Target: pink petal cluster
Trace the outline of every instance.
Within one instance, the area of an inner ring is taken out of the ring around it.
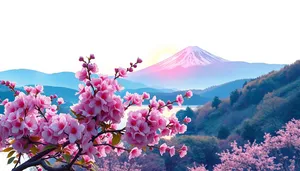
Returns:
[[[58,98],[57,101],[58,104],[60,105],[65,103],[63,98]]]
[[[145,98],[149,97],[149,94],[145,93],[144,93],[141,95],[140,95],[136,93],[132,94],[127,92],[126,93],[125,97],[124,95],[125,103],[123,104],[128,105],[133,105],[142,106],[142,102],[143,102]]]
[[[143,150],[136,148],[138,147],[134,147],[130,152],[129,155],[129,159],[135,158],[141,155],[142,151]]]
[[[162,155],[167,152],[169,152],[169,153],[171,157],[175,155],[175,147],[173,146],[170,147],[165,144],[167,143],[162,144],[159,148],[160,154]]]
[[[184,124],[180,124],[180,123],[178,119],[175,115],[174,113],[169,119],[168,130],[169,128],[170,132],[168,135],[172,136],[176,134],[182,134],[186,132],[187,128],[188,127]]]
[[[124,115],[124,106],[121,97],[114,94],[117,90],[117,87],[119,87],[118,83],[113,79],[111,79],[106,76],[101,76],[98,78],[92,78],[91,82],[91,86],[80,87],[79,94],[80,94],[79,99],[80,99],[78,104],[72,106],[71,109],[77,114],[85,117],[90,119],[96,117],[96,123],[107,121],[111,121],[114,123],[120,123],[121,119]]]
[[[155,129],[146,121],[147,113],[148,115],[148,110],[144,110],[132,111],[128,113],[128,118],[126,126],[126,132],[124,136],[124,141],[125,139],[128,143],[141,148],[142,147],[146,146],[146,145],[151,143],[154,141],[154,137],[156,134]]]
[[[186,145],[183,145],[179,151],[179,155],[181,159],[182,158],[185,156],[186,156],[187,152],[188,149]]]
[[[184,101],[184,100],[182,95],[177,95],[176,100],[176,101],[180,107],[183,103]]]
[[[193,95],[192,91],[190,90],[188,91],[187,91],[185,95],[187,98],[191,98]]]
[[[272,137],[269,133],[264,136],[265,140],[259,144],[255,143],[251,143],[245,144],[243,147],[239,146],[234,141],[231,145],[232,149],[231,151],[227,150],[219,154],[221,160],[221,164],[218,164],[214,167],[214,171],[233,170],[273,170],[286,170],[287,168],[290,170],[299,170],[300,168],[295,166],[295,156],[300,153],[300,120],[293,120],[287,123],[285,127],[277,132],[277,135]],[[285,156],[286,151],[291,149],[290,153],[296,155],[294,156]]]
[[[191,118],[190,118],[186,116],[183,121],[183,122],[187,124],[191,122]]]

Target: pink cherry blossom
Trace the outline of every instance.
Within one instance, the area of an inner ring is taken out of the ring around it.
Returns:
[[[167,143],[163,143],[160,147],[159,150],[161,155],[163,155],[166,151],[168,147],[166,144]]]
[[[187,150],[188,150],[187,146],[183,145],[179,151],[179,155],[181,159],[182,158],[187,154]]]
[[[84,68],[81,69],[83,70],[76,72],[76,76],[75,74],[76,78],[77,78],[81,81],[83,81],[87,79],[88,78],[88,74],[86,69]]]
[[[129,155],[129,159],[135,158],[141,155],[142,151],[143,150],[136,148],[138,147],[134,147],[130,152]]]
[[[65,103],[63,98],[58,98],[57,101],[58,104],[60,105]]]
[[[149,106],[154,109],[157,109],[159,105],[157,101],[156,100],[156,96],[152,96],[154,97],[150,100],[150,105]]]
[[[193,95],[192,91],[190,90],[188,91],[187,91],[185,95],[187,98],[191,98]]]
[[[52,124],[48,127],[55,133],[55,135],[59,136],[59,135],[63,134],[64,130],[68,127],[68,124],[66,118],[66,114],[60,114],[60,117],[55,117],[57,116],[53,117],[54,122],[53,120]],[[55,119],[56,118],[58,119]]]
[[[143,91],[142,98],[145,99],[149,99],[150,97],[150,95],[148,93],[144,92]]]
[[[66,129],[66,133],[69,134],[69,140],[72,144],[73,143],[77,140],[81,139],[83,131],[85,127],[82,125],[77,122],[79,121],[73,120],[72,120],[68,123],[70,124]]]
[[[182,96],[183,95],[177,95],[176,100],[176,101],[180,107],[183,103],[184,101],[184,100]]]
[[[88,68],[92,73],[98,73],[99,70],[97,64],[95,63],[91,64],[90,65],[89,63]]]
[[[1,104],[2,105],[6,106],[5,105],[10,101],[7,99],[6,99],[2,101]]]
[[[169,152],[171,157],[173,157],[175,154],[175,147],[173,145],[172,147],[168,147],[168,149],[167,149]]]
[[[191,118],[190,118],[186,116],[183,121],[183,122],[187,124],[191,122]]]
[[[118,70],[120,77],[126,77],[127,73],[127,70],[123,68],[120,67]]]

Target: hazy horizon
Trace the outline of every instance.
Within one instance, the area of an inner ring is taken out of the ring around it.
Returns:
[[[227,1],[195,1],[191,0],[183,1],[127,1],[110,2],[91,1],[83,3],[79,1],[53,1],[49,2],[35,1],[4,1],[0,2],[1,25],[0,30],[0,56],[1,60],[0,67],[1,71],[6,70],[23,68],[35,70],[47,73],[53,73],[69,71],[74,72],[80,69],[79,56],[86,56],[91,53],[95,54],[101,73],[112,75],[115,67],[122,66],[126,67],[129,63],[139,57],[145,61],[138,69],[144,68],[168,57],[188,46],[197,46],[215,55],[231,61],[239,61],[280,64],[289,64],[299,59],[300,53],[296,44],[300,44],[300,28],[297,16],[300,16],[300,12],[297,7],[297,1],[290,2],[276,1],[252,1],[247,3],[233,0]]]

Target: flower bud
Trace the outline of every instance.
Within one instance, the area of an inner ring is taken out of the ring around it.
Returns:
[[[95,58],[94,54],[90,54],[90,59],[95,59]]]
[[[92,85],[90,81],[87,81],[86,84],[86,86],[91,86]]]
[[[135,65],[133,65],[134,68],[138,68],[137,67],[136,63]]]
[[[130,72],[133,72],[133,68],[128,68],[129,73]]]
[[[82,66],[82,67],[87,68],[88,66],[88,64],[87,63],[83,63]]]
[[[169,110],[172,110],[173,109],[173,105],[172,104],[168,104],[167,106]]]
[[[142,59],[138,58],[137,61],[137,63],[142,63]]]
[[[81,55],[79,58],[79,61],[84,61],[84,59]]]
[[[119,71],[119,69],[117,68],[115,68],[115,73],[118,73]]]
[[[11,81],[10,86],[13,90],[14,89],[16,85],[16,83],[12,82]]]
[[[18,96],[20,93],[20,91],[16,91],[15,94]]]
[[[10,82],[8,81],[6,81],[5,84],[7,86],[9,86]]]
[[[5,85],[5,81],[3,80],[1,80],[1,84],[4,85]]]

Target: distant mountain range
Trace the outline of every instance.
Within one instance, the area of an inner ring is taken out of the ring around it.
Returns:
[[[118,79],[119,83],[126,89],[116,94],[123,97],[127,91],[131,93],[138,93],[149,92],[151,95],[163,100],[170,100],[175,99],[177,94],[184,94],[186,90],[192,89],[194,93],[194,97],[186,101],[185,105],[201,105],[211,100],[215,95],[221,98],[228,97],[233,90],[241,88],[245,82],[250,80],[245,78],[255,78],[270,71],[282,68],[285,65],[277,65],[257,63],[235,62],[229,61],[216,56],[198,47],[190,46],[177,53],[171,57],[147,68],[132,73],[125,79]],[[0,80],[9,80],[17,83],[19,87],[26,85],[34,85],[39,84],[44,86],[46,95],[57,94],[65,99],[69,104],[76,103],[78,99],[75,94],[81,82],[75,78],[75,73],[71,72],[64,72],[49,74],[27,69],[16,69],[0,72]],[[0,88],[0,98],[5,98],[7,91]],[[209,87],[205,89],[199,89],[199,87]]]
[[[239,79],[241,80],[237,80],[233,81],[223,84],[215,86],[210,87],[203,90],[193,90],[194,93],[202,96],[207,97],[212,99],[214,96],[218,96],[220,98],[227,98],[233,90],[242,88],[244,84],[253,79]]]
[[[225,83],[230,81],[247,78],[255,78],[274,70],[278,70],[285,65],[279,64],[251,63],[244,62],[230,61],[216,56],[196,46],[189,46],[172,56],[158,63],[141,70],[129,74],[128,79],[133,81],[137,81],[152,87],[158,85],[166,88],[185,89],[195,89],[204,88]]]
[[[17,86],[21,86],[35,84],[58,87],[63,87],[73,89],[78,89],[78,84],[81,83],[75,76],[75,73],[71,72],[63,72],[51,74],[48,74],[41,72],[33,70],[23,69],[17,69],[13,70],[9,70],[0,72],[0,80],[9,80],[17,83]],[[136,82],[124,79],[118,79],[118,81],[121,85],[125,87],[125,88],[130,87],[131,89],[146,88],[147,86],[141,83]]]

